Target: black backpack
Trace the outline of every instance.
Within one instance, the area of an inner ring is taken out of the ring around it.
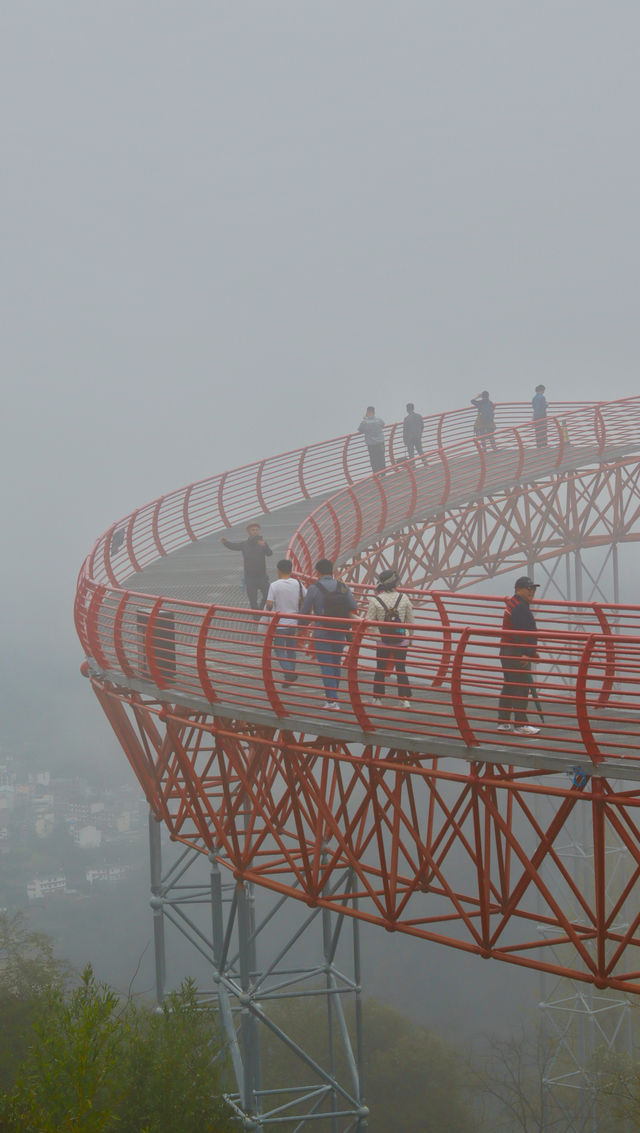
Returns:
[[[349,618],[351,614],[351,606],[349,594],[347,588],[344,583],[338,581],[335,590],[329,590],[318,579],[314,585],[323,593],[323,605],[322,612],[323,616],[342,619]]]
[[[383,638],[395,637],[403,635],[402,620],[398,608],[402,595],[399,594],[393,606],[389,607],[378,598],[374,599],[383,607],[384,615],[381,620],[385,623],[384,628],[380,631]]]

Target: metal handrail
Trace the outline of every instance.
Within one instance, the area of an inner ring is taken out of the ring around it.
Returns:
[[[288,721],[304,719],[308,727],[330,720],[356,726],[366,735],[387,730],[415,745],[417,735],[464,747],[471,758],[474,747],[503,741],[496,731],[498,701],[504,681],[498,646],[515,636],[496,627],[447,624],[436,606],[432,620],[415,622],[407,645],[396,645],[406,662],[413,693],[410,711],[399,707],[395,675],[386,674],[387,698],[380,707],[372,703],[378,648],[387,649],[379,636],[380,623],[357,617],[349,623],[297,614],[296,654],[298,682],[284,689],[280,626],[286,614],[264,614],[258,619],[246,608],[208,606],[204,611],[197,605],[123,591],[115,608],[114,597],[104,586],[93,591],[87,646],[102,677],[134,687],[139,683],[157,690],[171,701],[180,697],[206,710],[207,705],[224,715],[230,704],[240,714],[271,713],[286,727]],[[640,636],[542,629],[538,634],[534,677],[546,724],[534,744],[543,764],[545,754],[564,752],[574,763],[587,758],[592,765],[616,759],[621,765],[640,764]],[[329,715],[317,650],[323,647],[315,638],[316,630],[348,631],[340,671],[340,713]],[[512,734],[506,742],[512,747],[529,746],[529,738]]]
[[[424,457],[403,462],[391,480],[386,471],[334,495],[331,501],[333,524],[328,536],[322,522],[327,505],[323,502],[303,521],[291,541],[289,553],[297,569],[304,570],[304,565],[323,557],[334,559],[354,553],[358,546],[394,526],[406,524],[408,515],[446,509],[492,489],[519,483],[524,475],[529,481],[562,468],[583,466],[591,461],[599,462],[607,451],[614,452],[640,446],[640,397],[619,402],[592,405],[547,418],[547,431],[553,444],[537,447],[536,422],[528,421],[497,430],[492,436],[498,451],[485,451],[486,437],[469,436],[455,441],[446,448],[424,449]],[[360,520],[356,537],[352,535],[354,507],[357,503]],[[434,486],[442,484],[442,491],[435,505],[433,496]],[[393,510],[391,515],[389,496],[392,492]]]
[[[122,588],[122,580],[179,547],[265,509],[271,509],[336,488],[335,494],[303,523],[292,544],[303,571],[309,573],[315,556],[345,554],[346,533],[355,526],[360,540],[380,531],[388,522],[406,523],[409,505],[419,505],[424,470],[419,459],[402,463],[400,476],[387,477],[394,493],[386,492],[385,476],[371,476],[361,437],[351,435],[237,469],[164,496],[115,524],[102,536],[81,568],[76,597],[76,627],[86,653],[108,679],[140,682],[212,704],[256,705],[282,719],[295,713],[313,721],[321,711],[323,693],[312,664],[304,681],[283,697],[278,681],[277,616],[257,623],[249,611],[154,597]],[[391,725],[401,734],[415,735],[417,725],[472,749],[495,731],[486,717],[493,711],[502,677],[496,649],[505,600],[488,596],[410,590],[417,618],[410,654],[421,692],[419,713],[435,715],[435,724],[421,721],[413,709],[408,721],[371,711],[372,653],[371,624],[362,622],[346,655],[347,684],[352,694],[346,715],[366,733]],[[633,729],[619,723],[603,743],[601,713],[629,717],[637,708],[635,687],[640,659],[640,608],[603,603],[545,602],[538,603],[539,651],[547,657],[547,670],[538,676],[552,691],[556,728],[545,727],[542,748],[568,734],[577,757],[637,759]],[[499,475],[523,473],[523,452],[535,458],[527,464],[527,476],[558,464],[558,452],[566,451],[566,429],[576,460],[640,445],[640,398],[569,409],[558,422],[559,447],[536,451],[534,424],[521,421],[495,433],[506,457]],[[472,411],[464,410],[427,419],[426,436],[435,440],[449,500],[488,487],[494,455],[486,459],[475,438],[461,439],[462,428],[469,430]],[[524,414],[523,406],[500,407],[501,416]],[[391,455],[397,451],[397,430],[387,429]],[[475,456],[476,480],[469,480],[472,452]],[[425,446],[430,467],[434,453]],[[473,653],[483,642],[484,654]]]
[[[117,521],[97,540],[81,569],[81,576],[115,586],[169,553],[217,531],[224,530],[298,501],[338,491],[369,477],[371,472],[365,442],[358,432],[281,454],[230,470],[166,494]],[[475,410],[471,407],[425,418],[424,448],[454,446],[472,431]],[[530,405],[520,403],[506,403],[496,407],[500,422],[509,425],[524,422],[530,414]],[[402,463],[406,454],[396,429],[391,452],[394,464]],[[576,410],[576,402],[557,407],[560,414],[567,415]],[[396,426],[391,425],[384,430],[388,441]],[[630,406],[640,399],[627,399]]]

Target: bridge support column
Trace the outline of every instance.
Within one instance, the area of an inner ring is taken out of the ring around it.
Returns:
[[[557,1121],[567,1133],[597,1133],[603,1127],[601,1118],[603,1055],[625,1054],[630,1062],[633,1051],[630,998],[623,993],[609,990],[596,990],[593,986],[568,978],[555,979],[542,972],[540,1010],[541,1014],[545,1069],[542,1084],[545,1128],[554,1128]],[[564,841],[557,852],[569,872],[580,877],[581,892],[589,894],[595,872],[593,833],[586,808],[582,807],[566,828]],[[617,907],[628,882],[628,853],[622,841],[609,830],[607,835],[605,900],[609,908]],[[619,910],[615,928],[623,934],[629,926],[623,906]],[[562,946],[549,945],[552,962],[562,963]],[[550,873],[545,882],[560,900],[561,896]],[[629,1123],[620,1117],[618,1127],[621,1133],[627,1133]],[[549,929],[540,928],[541,936],[553,935]],[[575,922],[580,922],[580,911],[574,912]]]
[[[208,878],[202,878],[206,860],[200,852],[184,851],[163,875],[161,871],[159,824],[154,821],[153,849],[154,920],[160,918],[157,940],[163,944],[156,949],[157,985],[164,989],[165,974],[164,929],[167,922],[177,929],[206,963],[215,994],[202,994],[203,1006],[216,1006],[223,1040],[234,1076],[225,1094],[243,1129],[266,1133],[275,1125],[280,1130],[314,1130],[322,1118],[332,1133],[366,1133],[369,1118],[362,1087],[362,1027],[359,920],[281,897],[275,898],[232,876],[215,852],[210,853]],[[355,882],[348,869],[330,884],[352,893]]]
[[[153,912],[154,952],[155,970],[155,988],[156,1000],[158,1007],[163,1003],[166,981],[166,961],[162,880],[161,825],[150,810],[148,822],[149,832],[150,887],[152,896],[150,902]]]

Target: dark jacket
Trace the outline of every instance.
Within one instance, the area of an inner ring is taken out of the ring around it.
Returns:
[[[536,393],[532,401],[532,410],[534,419],[544,419],[547,414],[548,403],[543,393]]]
[[[403,424],[403,438],[405,445],[409,441],[413,441],[420,440],[424,427],[424,421],[422,415],[414,411],[410,411],[405,418]]]
[[[477,410],[476,432],[481,433],[493,432],[495,429],[495,405],[491,400],[479,397],[471,399],[471,403]]]
[[[267,543],[263,539],[263,545],[259,545],[258,540],[262,540],[262,536],[255,536],[244,541],[234,542],[224,539],[223,543],[229,550],[240,551],[243,556],[244,571],[245,577],[263,579],[266,575],[266,556],[271,556],[273,552]]]
[[[308,588],[302,607],[302,614],[314,614],[320,616],[325,615],[325,591],[335,592],[340,585],[343,590],[348,608],[353,614],[357,608],[357,604],[351,589],[331,576],[322,576]],[[320,632],[333,637],[342,633],[335,625],[329,628],[323,626],[320,630],[316,629],[316,633]]]
[[[535,657],[537,639],[535,619],[528,603],[518,595],[514,595],[508,599],[503,618],[502,631],[514,631],[510,634],[505,633],[500,643],[500,657]]]

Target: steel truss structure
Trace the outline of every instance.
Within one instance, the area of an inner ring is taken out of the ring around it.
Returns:
[[[623,1054],[630,1064],[634,1046],[630,996],[610,989],[596,990],[592,985],[580,983],[565,976],[555,977],[543,972],[541,976],[541,1002],[543,1065],[543,1127],[560,1127],[567,1133],[596,1133],[600,1127],[602,1092],[609,1070],[611,1056]],[[594,864],[595,848],[584,814],[576,813],[564,829],[562,839],[558,841],[557,852],[569,872],[580,881],[581,890],[588,892]],[[616,910],[618,931],[629,930],[630,913],[625,898],[629,881],[629,859],[623,842],[611,835],[606,842],[604,853],[607,863],[606,900]],[[560,968],[564,964],[563,948],[550,941],[550,953]],[[626,1133],[628,1122],[620,1116],[617,1123],[621,1133]],[[548,936],[548,930],[540,925],[541,938]],[[548,807],[547,800],[540,800],[541,811]],[[553,877],[545,878],[553,888]]]
[[[514,737],[496,744],[494,721],[501,676],[497,657],[502,601],[424,589],[435,576],[459,588],[479,577],[528,566],[636,538],[640,398],[563,410],[563,419],[548,424],[553,444],[540,450],[524,407],[503,407],[505,430],[496,434],[499,452],[487,454],[469,431],[469,411],[428,420],[426,460],[402,461],[395,425],[386,436],[393,467],[378,476],[366,475],[356,438],[344,438],[264,461],[163,497],[114,525],[99,540],[79,574],[75,621],[87,658],[84,669],[157,818],[188,852],[206,856],[232,888],[231,921],[210,888],[213,913],[210,953],[239,1084],[233,1101],[249,1127],[263,1128],[266,1110],[252,1020],[268,1021],[253,946],[251,886],[303,903],[325,924],[324,917],[371,924],[576,981],[577,986],[640,993],[640,913],[622,921],[621,907],[637,908],[640,889],[640,609],[584,600],[577,592],[585,573],[576,567],[576,599],[540,602],[538,687],[544,689],[545,728],[533,745]],[[291,554],[307,578],[317,557],[336,557],[364,602],[375,571],[393,564],[411,585],[418,618],[412,643],[413,708],[403,719],[391,703],[372,711],[369,701],[373,664],[368,622],[360,622],[345,658],[346,701],[340,718],[327,719],[312,655],[300,661],[300,681],[285,695],[277,684],[277,617],[263,626],[244,611],[145,593],[145,569],[233,524],[291,504],[329,496],[304,519],[291,540]],[[366,1114],[356,1059],[347,1088],[338,1085],[330,1066],[321,1076],[324,1103],[333,1098],[332,1130],[363,1129]],[[560,851],[564,830],[576,815],[594,848],[588,872],[574,873]],[[162,972],[161,924],[179,908],[156,868],[157,957]],[[607,847],[615,840],[627,855],[628,879],[618,895],[610,887]],[[241,1019],[239,1048],[230,997],[237,992]],[[324,966],[332,971],[331,932],[325,926]],[[228,934],[238,926],[241,937],[232,962]],[[544,822],[537,815],[540,798],[551,808]],[[568,782],[564,773],[574,764],[581,773]]]
[[[208,878],[200,868],[198,881],[192,876],[203,858],[196,850],[186,849],[163,871],[160,823],[152,814],[148,822],[158,1002],[162,1002],[166,969],[165,922],[170,923],[208,963],[215,992],[201,994],[202,1003],[214,1002],[218,1009],[221,1036],[233,1067],[235,1083],[225,1094],[243,1129],[297,1130],[325,1119],[346,1133],[365,1133],[369,1111],[364,1103],[362,1075],[362,1027],[359,922],[356,917],[335,916],[326,909],[305,910],[285,941],[264,941],[281,914],[286,898],[279,898],[262,916],[257,915],[255,886],[247,881],[229,879],[215,850],[208,854]],[[301,1042],[300,1036],[287,1029],[287,1015],[279,1019],[276,1008],[299,1001],[323,1005],[323,1015],[314,1014],[314,1023],[323,1027],[328,1056],[326,1067]],[[263,1073],[265,1035],[268,1039],[266,1061],[276,1045],[289,1061],[290,1083],[274,1085]],[[353,879],[343,875],[331,883],[347,891],[353,887]],[[309,960],[318,934],[322,945],[314,963]],[[263,957],[270,946],[269,963]]]
[[[361,745],[202,716],[141,700],[95,683],[96,693],[116,733],[125,739],[127,753],[157,815],[162,817],[173,839],[206,853],[214,852],[235,878],[346,916],[492,958],[560,974],[597,986],[639,992],[640,913],[623,930],[618,923],[619,907],[640,884],[640,791],[621,791],[597,776],[578,786],[565,786],[556,775],[492,763],[447,761],[417,757],[412,751]],[[557,843],[575,811],[584,815],[595,849],[588,884],[572,875],[558,854]],[[619,900],[608,900],[606,844],[612,836],[622,841],[630,863],[630,878]],[[542,824],[535,815],[537,796],[555,801],[551,819]],[[541,957],[550,944],[567,952],[561,967]],[[348,871],[349,886],[331,886],[335,874]],[[553,875],[553,888],[543,876],[542,867]],[[537,925],[545,925],[545,940],[539,939]]]
[[[640,465],[635,459],[557,474],[546,480],[516,485],[476,500],[473,505],[445,510],[387,534],[353,559],[343,576],[350,582],[372,586],[379,572],[393,565],[407,585],[421,590],[437,586],[452,591],[481,585],[488,578],[520,569],[523,564],[557,563],[565,556],[572,556],[593,548],[613,548],[622,543],[640,541]],[[581,583],[575,585],[575,600],[583,600]],[[571,598],[572,588],[562,587],[564,598]]]

